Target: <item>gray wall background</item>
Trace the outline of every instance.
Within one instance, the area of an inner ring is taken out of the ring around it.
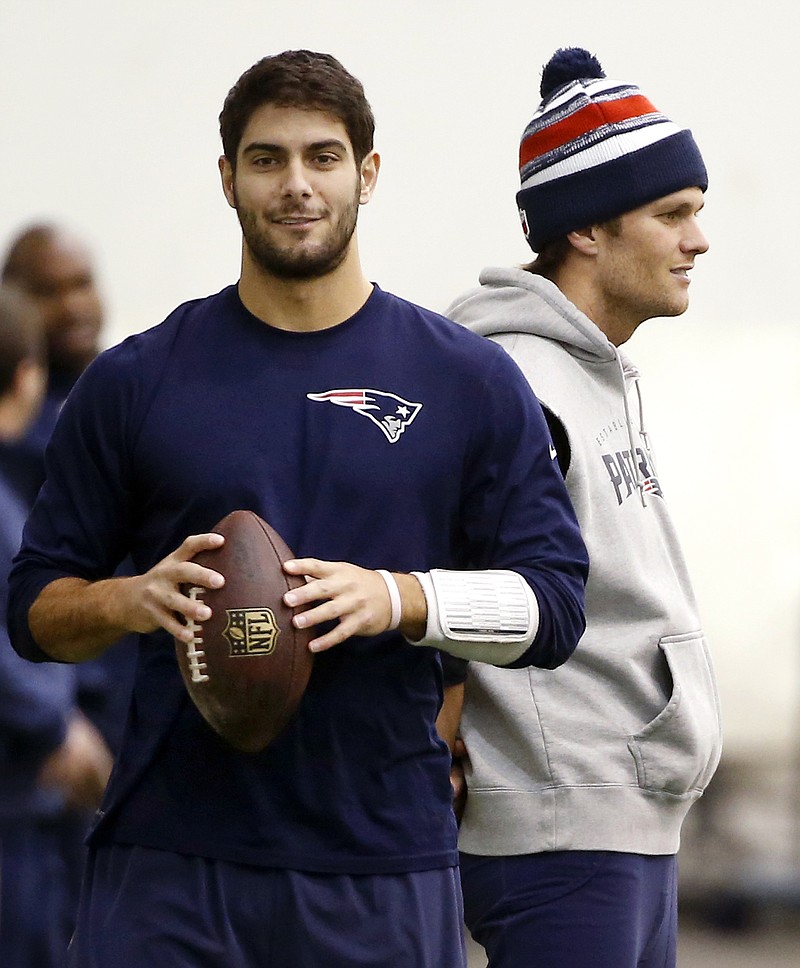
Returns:
[[[109,309],[108,344],[157,323],[179,302],[217,290],[237,278],[239,228],[219,189],[217,116],[227,90],[246,67],[265,54],[297,46],[330,51],[363,81],[377,117],[377,145],[384,159],[376,198],[360,215],[361,250],[369,275],[385,288],[440,310],[488,264],[516,264],[529,258],[515,212],[518,136],[537,105],[541,66],[559,46],[583,45],[596,53],[609,76],[634,81],[668,115],[692,129],[706,159],[711,181],[702,222],[712,246],[693,274],[692,307],[683,318],[647,322],[626,348],[643,371],[645,400],[665,492],[678,520],[719,671],[729,753],[785,755],[794,748],[800,711],[798,444],[800,327],[795,299],[797,228],[800,222],[795,91],[799,16],[795,8],[768,0],[755,7],[718,0],[649,4],[619,0],[541,4],[516,0],[407,0],[403,3],[170,0],[5,0],[0,8],[0,248],[21,225],[35,218],[57,218],[81,232],[95,249]]]

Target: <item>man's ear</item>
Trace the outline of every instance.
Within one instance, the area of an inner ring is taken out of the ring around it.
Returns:
[[[234,174],[232,165],[226,156],[221,155],[218,161],[218,165],[220,173],[223,191],[228,202],[232,208],[236,208],[235,192],[233,183],[234,179]]]
[[[377,152],[373,150],[364,158],[361,164],[360,179],[360,187],[359,204],[365,204],[370,201],[376,185],[381,161],[380,156]]]
[[[572,246],[582,254],[592,256],[597,253],[597,247],[596,226],[589,226],[569,232],[567,237]]]

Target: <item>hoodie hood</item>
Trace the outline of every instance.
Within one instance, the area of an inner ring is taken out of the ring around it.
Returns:
[[[486,268],[479,275],[480,286],[458,297],[445,311],[445,315],[476,333],[490,338],[505,334],[527,334],[544,338],[560,343],[570,355],[583,361],[595,363],[613,363],[621,395],[631,452],[635,452],[637,435],[648,446],[637,369],[591,320],[571,303],[556,285],[546,278],[523,269],[507,268]],[[639,429],[634,428],[626,392],[632,384],[636,391],[639,415]],[[633,473],[642,501],[646,505],[642,476],[638,467],[634,465]]]
[[[558,341],[566,346],[573,355],[589,360],[609,362],[620,357],[617,349],[594,323],[574,306],[550,280],[522,269],[506,268],[487,268],[482,271],[479,278],[480,286],[462,295],[445,310],[445,315],[481,335],[491,336],[503,333],[527,333]]]

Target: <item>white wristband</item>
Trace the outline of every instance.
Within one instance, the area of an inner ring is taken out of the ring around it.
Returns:
[[[401,612],[402,608],[400,592],[396,581],[393,575],[389,572],[383,569],[376,569],[377,573],[382,577],[386,586],[389,595],[391,607],[391,616],[389,625],[387,631],[396,630],[399,626],[401,618]]]

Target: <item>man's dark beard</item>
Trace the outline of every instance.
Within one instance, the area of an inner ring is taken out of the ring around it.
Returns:
[[[345,259],[349,244],[356,227],[359,207],[360,185],[351,205],[341,214],[326,245],[314,255],[297,252],[292,248],[280,248],[273,245],[259,229],[257,217],[252,211],[236,208],[244,239],[256,263],[272,275],[286,280],[306,280],[321,277],[334,271]]]

